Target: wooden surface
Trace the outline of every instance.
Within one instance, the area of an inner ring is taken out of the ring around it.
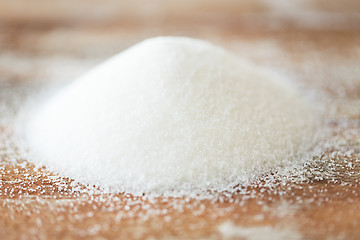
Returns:
[[[137,1],[88,1],[34,0],[30,3],[24,0],[12,1],[0,0],[0,179],[0,239],[224,239],[360,239],[360,161],[360,1],[348,0],[344,1],[300,0],[287,5],[285,1],[214,1],[157,1],[151,4]],[[145,38],[158,35],[184,35],[209,40],[290,78],[315,95],[326,109],[326,121],[331,133],[327,141],[328,147],[314,162],[304,174],[302,182],[293,183],[289,181],[274,188],[259,185],[247,189],[245,193],[205,200],[163,199],[145,200],[121,194],[112,195],[96,192],[92,194],[80,190],[85,187],[71,184],[72,180],[61,177],[42,168],[36,168],[24,159],[19,159],[16,149],[16,142],[9,141],[14,127],[16,113],[31,95],[45,84],[56,85],[66,83],[104,59]]]

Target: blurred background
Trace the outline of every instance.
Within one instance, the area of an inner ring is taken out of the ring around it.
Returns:
[[[195,37],[213,42],[267,67],[275,69],[331,96],[341,98],[357,98],[360,94],[360,1],[356,0],[230,0],[157,0],[151,1],[109,0],[0,0],[0,87],[19,84],[32,84],[36,82],[70,81],[98,63],[132,45],[146,38],[162,35],[175,35]]]

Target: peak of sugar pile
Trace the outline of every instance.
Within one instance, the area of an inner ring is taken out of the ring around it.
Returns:
[[[186,194],[191,192],[222,191],[237,185],[247,183],[257,176],[275,167],[296,163],[303,152],[308,150],[313,143],[318,123],[318,116],[287,82],[243,60],[221,48],[204,41],[182,37],[159,37],[146,40],[113,57],[84,75],[41,104],[32,115],[25,128],[25,136],[33,161],[83,183],[96,185],[110,190],[138,194]]]

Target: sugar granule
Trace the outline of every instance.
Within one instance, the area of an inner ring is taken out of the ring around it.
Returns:
[[[138,196],[144,193],[172,195],[228,190],[239,184],[248,184],[259,176],[275,167],[294,164],[310,149],[316,139],[316,133],[319,126],[319,115],[285,80],[234,55],[221,48],[204,41],[180,37],[159,37],[147,40],[113,57],[84,75],[40,105],[25,126],[24,135],[32,156],[30,160],[86,184],[94,184],[114,192],[127,192]]]

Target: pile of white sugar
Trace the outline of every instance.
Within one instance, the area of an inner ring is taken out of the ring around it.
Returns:
[[[184,37],[159,37],[144,41],[113,57],[84,75],[38,106],[25,127],[25,138],[34,162],[40,164],[83,183],[94,184],[109,190],[139,194],[181,194],[228,190],[237,185],[245,184],[262,174],[276,167],[294,164],[312,147],[319,124],[319,116],[293,88],[282,79],[208,42]]]

